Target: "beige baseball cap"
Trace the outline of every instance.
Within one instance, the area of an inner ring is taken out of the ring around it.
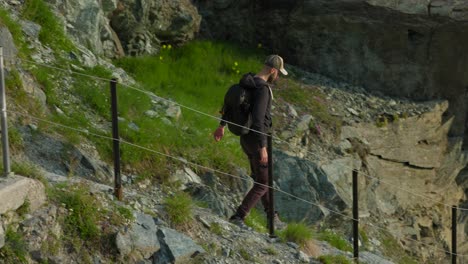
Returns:
[[[284,63],[282,58],[278,55],[269,55],[266,59],[264,64],[270,67],[274,68],[278,70],[284,75],[288,75],[288,73],[284,68]]]

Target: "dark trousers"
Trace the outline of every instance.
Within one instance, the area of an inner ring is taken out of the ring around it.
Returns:
[[[260,153],[257,138],[253,132],[249,133],[240,137],[240,143],[242,148],[244,152],[247,156],[249,160],[251,169],[251,176],[254,181],[254,185],[244,198],[241,204],[238,208],[236,214],[243,219],[247,216],[250,211],[257,203],[261,199],[265,212],[268,212],[269,207],[268,182],[268,165],[260,165]]]

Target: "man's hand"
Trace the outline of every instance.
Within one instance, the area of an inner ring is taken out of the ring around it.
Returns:
[[[214,135],[214,138],[216,142],[220,141],[224,135],[224,126],[219,126],[215,131],[213,135]]]
[[[260,150],[260,164],[264,166],[268,165],[268,156],[267,149],[266,147],[262,147]]]

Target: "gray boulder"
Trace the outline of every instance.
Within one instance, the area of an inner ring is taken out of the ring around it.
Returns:
[[[340,211],[346,208],[346,204],[337,192],[336,188],[329,179],[329,175],[318,165],[310,161],[291,156],[279,151],[274,151],[273,155],[274,163],[274,177],[276,186],[283,191],[301,198],[300,200],[280,192],[276,192],[275,202],[275,206],[283,218],[298,221],[305,220],[308,222],[315,222],[329,215],[329,211],[323,207],[326,207],[333,210]],[[304,200],[310,202],[305,204]]]
[[[188,237],[174,230],[169,228],[161,227],[157,232],[160,244],[161,244],[161,250],[156,253],[153,257],[153,264],[172,263],[187,263],[193,257],[200,253],[204,253],[205,250]]]
[[[155,222],[151,216],[139,213],[136,213],[136,221],[126,230],[122,230],[117,233],[116,240],[116,245],[118,249],[122,256],[126,256],[132,253],[141,254],[143,258],[148,259],[156,252],[161,248],[158,238],[156,234],[158,228],[155,223]]]
[[[41,28],[41,26],[36,23],[29,21],[21,21],[21,26],[23,31],[26,35],[27,36],[32,39],[38,39]]]
[[[41,167],[46,171],[61,175],[76,176],[94,180],[98,182],[107,182],[111,174],[111,170],[107,164],[100,160],[99,155],[96,150],[91,147],[80,149],[63,141],[46,135],[38,131],[31,131],[31,127],[20,127],[19,129],[24,141],[25,158],[30,161]],[[84,143],[79,147],[85,147]]]
[[[124,55],[122,47],[117,35],[110,26],[107,16],[110,11],[117,6],[116,1],[109,0],[103,1],[83,0],[76,1],[66,0],[48,0],[56,9],[61,11],[56,13],[65,20],[67,32],[71,34],[75,40],[93,51],[97,55],[101,55],[113,58]]]

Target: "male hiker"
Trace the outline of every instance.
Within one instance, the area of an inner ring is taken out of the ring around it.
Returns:
[[[240,143],[243,150],[249,160],[252,173],[252,177],[255,181],[254,185],[244,198],[241,204],[234,215],[230,219],[231,222],[243,228],[247,228],[244,222],[245,218],[260,199],[267,215],[269,210],[268,181],[268,163],[267,140],[267,133],[269,133],[272,125],[271,110],[271,105],[273,97],[272,91],[269,85],[275,81],[280,73],[284,75],[288,74],[284,67],[283,59],[277,55],[271,55],[266,58],[263,68],[255,76],[251,73],[244,75],[240,81],[240,85],[247,88],[252,89],[252,97],[250,101],[251,108],[252,122],[249,133],[240,136]],[[227,122],[221,121],[219,127],[215,130],[214,135],[215,141],[220,141],[224,134],[224,128]],[[275,213],[275,223],[280,221]],[[222,119],[226,121],[224,113]]]

